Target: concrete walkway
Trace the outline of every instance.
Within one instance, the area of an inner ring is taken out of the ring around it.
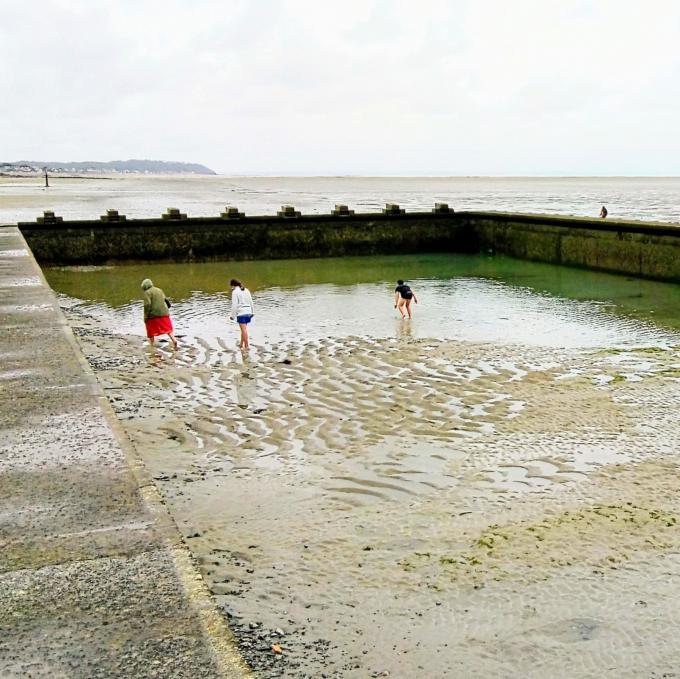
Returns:
[[[249,675],[230,634],[180,540],[179,534],[124,434],[77,345],[52,293],[17,227],[0,227],[0,677],[98,678],[109,677],[245,677]]]

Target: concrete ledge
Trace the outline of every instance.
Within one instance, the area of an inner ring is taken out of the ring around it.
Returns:
[[[266,259],[438,252],[496,252],[520,258],[671,281],[680,281],[680,229],[677,225],[654,222],[495,212],[455,212],[446,206],[430,212],[406,212],[397,206],[388,205],[382,213],[355,214],[347,209],[324,215],[301,215],[292,209],[277,216],[238,216],[237,220],[221,217],[129,220],[121,223],[106,223],[99,220],[81,220],[58,223],[23,223],[19,225],[35,255],[42,264],[92,264],[123,261],[192,261]]]
[[[0,480],[0,674],[4,677],[246,677],[250,674],[192,561],[174,524],[83,357],[54,297],[17,227],[0,228]]]
[[[456,213],[457,216],[470,222],[476,224],[482,223],[536,225],[615,232],[631,232],[653,234],[680,235],[680,225],[662,222],[608,218],[604,219],[598,218],[558,215],[496,212],[467,211]]]
[[[517,215],[502,213],[461,213],[468,226],[476,235],[479,251],[503,253],[518,258],[674,282],[680,281],[680,227],[672,224],[603,219],[593,219],[536,215]]]
[[[434,214],[430,212],[405,214],[321,215],[246,217],[236,219],[206,218],[190,218],[183,220],[131,219],[121,224],[104,223],[98,220],[71,221],[56,225],[21,223],[20,228],[36,258],[42,264],[77,264],[128,261],[199,261],[241,259],[269,259],[355,255],[396,254],[439,251],[466,251],[468,244],[465,225],[452,213]]]

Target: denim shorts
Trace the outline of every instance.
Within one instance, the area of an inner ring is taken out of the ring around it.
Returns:
[[[242,324],[247,324],[251,321],[253,314],[247,314],[245,315],[241,315],[236,317],[237,323]]]

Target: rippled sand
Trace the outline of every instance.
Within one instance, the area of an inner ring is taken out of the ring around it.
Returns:
[[[95,316],[75,306],[67,310],[72,326],[134,445],[141,452],[221,608],[226,612],[259,676],[316,677],[592,677],[661,677],[677,670],[680,624],[675,601],[680,593],[680,485],[676,407],[680,390],[680,348],[649,347],[629,350],[563,349],[416,339],[326,339],[253,350],[245,362],[230,342],[185,337],[179,352],[145,350],[141,337],[113,335]],[[280,643],[283,654],[271,653],[271,643]]]

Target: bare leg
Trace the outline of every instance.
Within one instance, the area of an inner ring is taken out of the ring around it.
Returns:
[[[175,338],[173,333],[168,333],[168,336],[171,340],[175,349],[179,348],[178,347],[178,344],[176,339]]]
[[[149,344],[152,346],[154,346],[155,342],[155,337],[151,336],[149,338],[148,336]]]
[[[398,303],[398,309],[401,315],[401,316],[403,320],[406,316],[406,315],[404,311],[404,307],[406,304],[406,300],[402,298],[401,297]]]
[[[248,328],[246,323],[239,324],[241,332],[241,340],[239,346],[242,348],[249,348]]]
[[[405,304],[409,319],[412,319],[411,305],[412,301],[411,299],[407,299]]]

